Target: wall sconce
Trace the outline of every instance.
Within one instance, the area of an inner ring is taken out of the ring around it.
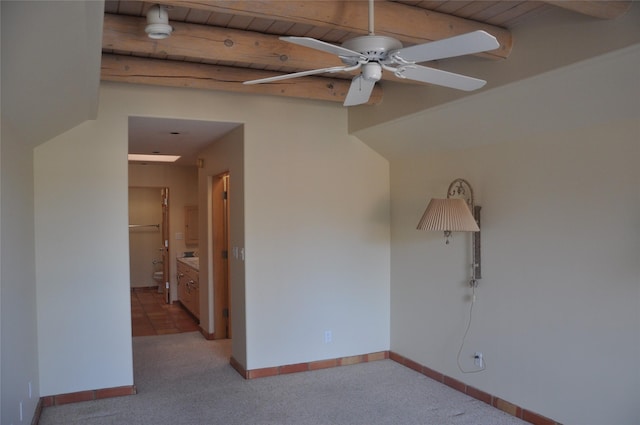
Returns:
[[[167,6],[155,5],[148,10],[146,15],[147,19],[147,25],[144,29],[150,39],[163,39],[169,37],[171,34],[173,29],[169,24]]]
[[[447,245],[452,232],[474,232],[472,236],[472,253],[473,257],[471,287],[475,288],[481,278],[481,260],[480,237],[480,213],[481,207],[474,205],[473,190],[466,180],[457,178],[449,186],[446,199],[431,199],[417,227],[418,230],[427,230],[444,231]]]

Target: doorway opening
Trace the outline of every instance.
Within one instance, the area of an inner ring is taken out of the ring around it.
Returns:
[[[168,232],[169,215],[168,208],[168,187],[129,187],[129,241],[130,263],[130,284],[132,288],[157,288],[157,292],[163,294],[166,303],[169,303],[169,291],[167,283],[169,279],[168,258],[169,243]]]
[[[230,339],[233,334],[243,336],[242,317],[232,322],[233,313],[243,315],[243,304],[234,299],[234,312],[232,312],[230,298],[237,282],[241,285],[244,279],[244,254],[243,202],[243,159],[244,129],[241,123],[207,121],[160,117],[129,116],[129,153],[171,155],[180,155],[179,159],[171,163],[130,160],[129,165],[129,186],[163,186],[169,188],[171,217],[168,233],[170,248],[168,253],[170,304],[163,304],[163,310],[176,307],[195,318],[198,331],[207,339]],[[186,264],[196,271],[189,274],[179,269]],[[234,196],[231,207],[229,181],[233,184]],[[220,193],[225,199],[213,195],[214,186]],[[214,218],[216,228],[214,253]],[[230,251],[232,245],[238,247]]]
[[[129,239],[132,337],[195,331],[198,329],[197,323],[178,305],[171,305],[169,262],[169,187],[129,187]]]

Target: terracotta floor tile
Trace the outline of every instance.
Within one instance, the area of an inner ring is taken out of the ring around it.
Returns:
[[[163,293],[157,293],[157,289],[153,288],[136,288],[131,293],[132,336],[145,336],[197,331],[199,328],[197,321],[179,305],[175,304],[166,304]]]
[[[196,324],[192,321],[180,321],[176,322],[176,324],[177,328],[182,332],[189,332],[198,330],[198,325]]]

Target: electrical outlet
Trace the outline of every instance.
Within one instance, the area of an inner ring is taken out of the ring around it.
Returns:
[[[28,383],[28,393],[29,399],[32,399],[32,383],[30,380]]]
[[[23,403],[24,402],[20,401],[19,406],[19,418],[20,422],[23,422]]]
[[[331,343],[332,341],[332,331],[328,330],[324,332],[324,343]]]
[[[474,355],[474,363],[477,367],[482,368],[484,367],[483,354],[482,352],[475,352]]]

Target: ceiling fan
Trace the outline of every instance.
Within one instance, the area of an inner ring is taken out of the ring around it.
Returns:
[[[348,40],[339,46],[308,37],[282,36],[281,40],[337,55],[345,65],[299,72],[248,81],[243,84],[258,84],[324,73],[350,72],[361,68],[361,73],[354,77],[343,106],[352,106],[367,103],[376,82],[380,80],[383,70],[393,72],[396,77],[418,81],[468,91],[476,90],[485,85],[486,81],[433,68],[417,65],[416,63],[494,50],[500,46],[496,38],[488,33],[480,30],[440,40],[404,48],[401,42],[391,37],[374,35],[374,15],[373,0],[369,0],[369,34]]]

